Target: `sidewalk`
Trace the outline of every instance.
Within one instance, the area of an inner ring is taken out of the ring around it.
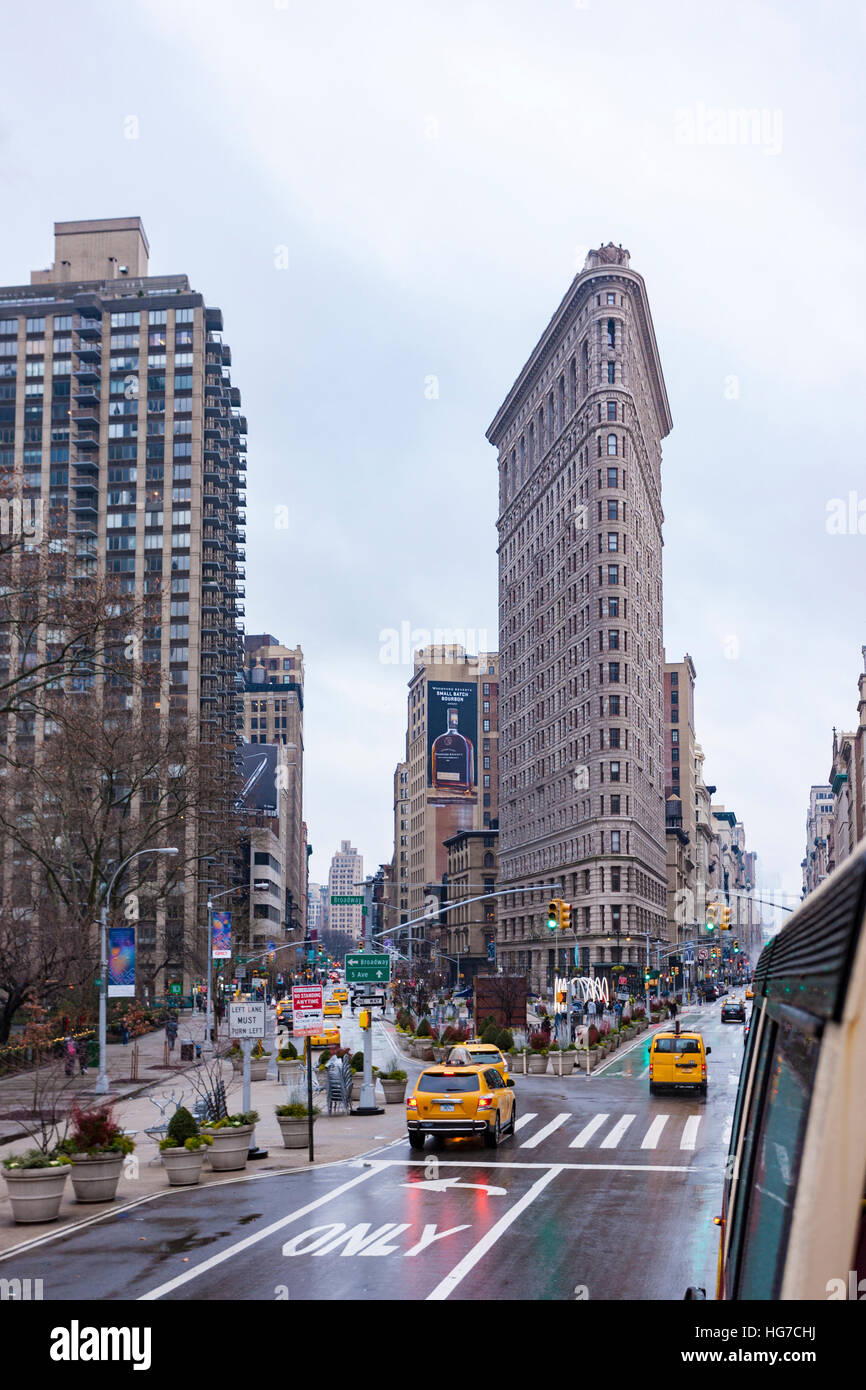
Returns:
[[[136,1131],[134,1153],[127,1158],[114,1202],[103,1204],[77,1204],[68,1179],[58,1220],[47,1224],[13,1225],[4,1183],[0,1183],[0,1256],[14,1247],[104,1213],[121,1210],[123,1206],[161,1192],[181,1192],[185,1189],[170,1189],[159,1155],[159,1136],[151,1137],[143,1130],[161,1122],[160,1108],[150,1097],[162,1100],[168,1119],[175,1110],[175,1101],[191,1108],[197,1097],[190,1078],[197,1070],[195,1065],[175,1063],[168,1071],[162,1069],[163,1032],[140,1039],[140,1075],[150,1080],[129,1083],[129,1047],[109,1045],[107,1062],[116,1117],[127,1131]],[[321,1111],[314,1124],[315,1166],[351,1158],[405,1136],[405,1105],[385,1106],[380,1089],[376,1095],[384,1113],[372,1116],[328,1115],[323,1094],[314,1093],[314,1103]],[[246,1169],[235,1173],[212,1172],[206,1161],[199,1187],[231,1179],[243,1181],[264,1174],[309,1167],[308,1148],[285,1150],[273,1108],[287,1101],[287,1087],[276,1081],[251,1082],[251,1105],[260,1115],[253,1141],[269,1155],[248,1163]],[[241,1110],[242,1080],[225,1061],[221,1066],[229,1113]],[[180,1023],[176,1055],[181,1041],[204,1035],[204,1020],[188,1018]],[[75,1080],[75,1098],[91,1100],[95,1071]],[[1,1145],[0,1159],[32,1147],[32,1141],[25,1137]],[[20,1078],[0,1080],[0,1115],[8,1109],[7,1087],[22,1087]],[[422,1065],[405,1059],[411,1087]],[[145,1059],[155,1062],[149,1071],[145,1066]],[[169,1092],[175,1092],[174,1101],[166,1101]]]

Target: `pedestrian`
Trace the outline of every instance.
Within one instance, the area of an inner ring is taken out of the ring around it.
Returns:
[[[170,1052],[172,1052],[177,1038],[178,1028],[177,1021],[170,1017],[165,1026],[165,1032],[169,1047]]]
[[[76,1053],[79,1066],[79,1071],[81,1076],[86,1075],[87,1057],[87,1043],[86,1039],[82,1037],[77,1040],[76,1047]]]
[[[69,1077],[73,1076],[77,1050],[75,1041],[71,1033],[67,1033],[64,1039],[64,1065],[65,1075]]]
[[[670,1016],[672,1019],[676,1019],[678,1012],[678,1007],[675,999],[672,999],[669,1006]]]
[[[129,1041],[129,1028],[126,1020],[123,1020],[121,1027],[121,1040],[123,1045],[126,1046]]]

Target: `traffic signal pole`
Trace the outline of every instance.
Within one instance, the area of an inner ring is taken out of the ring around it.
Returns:
[[[366,1028],[362,1023],[363,1041],[363,1075],[359,1105],[352,1113],[358,1115],[371,1115],[384,1113],[376,1104],[375,1093],[372,1070],[372,1010],[361,1008],[361,1020],[366,1014]],[[363,884],[364,904],[362,923],[362,951],[369,951],[372,944],[372,904],[373,882],[368,877]]]

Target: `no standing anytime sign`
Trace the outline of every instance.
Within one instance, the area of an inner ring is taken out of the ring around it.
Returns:
[[[322,1032],[324,1027],[323,1004],[323,992],[321,984],[313,986],[294,986],[292,990],[293,1020],[293,1032],[295,1036],[304,1036]]]

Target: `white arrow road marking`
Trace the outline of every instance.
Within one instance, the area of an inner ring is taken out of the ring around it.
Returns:
[[[366,1171],[277,1221],[237,1242],[188,1271],[172,1279],[139,1297],[138,1301],[153,1301],[181,1286],[276,1232],[381,1172],[383,1165],[376,1163]]]
[[[403,1183],[402,1186],[412,1188],[421,1188],[425,1190],[444,1191],[457,1187],[484,1191],[490,1195],[507,1195],[507,1188],[479,1183],[464,1183],[459,1178],[454,1177]]]
[[[617,1147],[621,1139],[636,1117],[634,1114],[627,1114],[622,1116],[615,1126],[602,1142],[600,1147],[604,1149],[609,1149]]]
[[[733,1114],[731,1114],[726,1117],[724,1124],[722,1137],[725,1148],[729,1147],[732,1132],[733,1120]]]
[[[729,1085],[738,1085],[739,1081],[739,1074],[729,1073],[728,1079]]]
[[[562,1170],[561,1166],[555,1165],[550,1168],[534,1183],[517,1203],[487,1231],[482,1238],[432,1291],[427,1297],[427,1301],[442,1301],[448,1298],[458,1285],[524,1210],[532,1204],[545,1188]]]
[[[520,1147],[523,1148],[535,1148],[557,1129],[567,1120],[571,1118],[570,1112],[562,1112],[554,1117],[551,1121],[529,1139],[523,1142]]]
[[[526,1112],[518,1117],[515,1123],[515,1133],[518,1131],[537,1117],[537,1112]]]
[[[694,1150],[696,1145],[698,1130],[700,1126],[702,1117],[699,1115],[688,1117],[685,1123],[680,1145],[680,1150]]]
[[[585,1147],[590,1139],[609,1117],[608,1113],[601,1113],[594,1116],[592,1120],[587,1124],[571,1142],[568,1147],[581,1148]]]
[[[655,1117],[642,1142],[641,1149],[653,1149],[657,1147],[662,1131],[669,1117],[666,1113]]]

